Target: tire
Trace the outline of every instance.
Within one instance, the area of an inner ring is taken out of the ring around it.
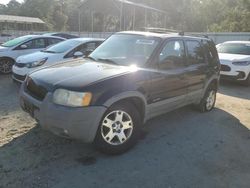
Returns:
[[[3,74],[8,74],[12,73],[12,67],[14,64],[14,60],[13,60],[9,58],[0,58],[0,73]]]
[[[112,106],[107,110],[102,119],[98,128],[94,143],[95,147],[100,151],[107,154],[114,155],[122,154],[130,149],[135,145],[138,140],[139,135],[142,122],[140,115],[138,111],[134,105],[129,103],[120,103]]]
[[[198,110],[201,112],[208,112],[213,110],[215,105],[216,99],[217,89],[215,87],[211,86],[209,86],[204,95],[204,96],[200,102],[200,104],[198,106]]]

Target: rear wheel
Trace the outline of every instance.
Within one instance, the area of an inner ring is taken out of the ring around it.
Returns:
[[[14,60],[13,60],[9,58],[0,58],[0,73],[5,74],[10,74],[12,71],[12,67],[14,63]]]
[[[141,119],[139,114],[135,106],[129,103],[127,104],[122,103],[114,105],[109,109],[107,111],[103,117],[99,126],[96,137],[94,143],[97,148],[102,152],[109,154],[120,154],[125,152],[135,145],[138,139],[138,135],[141,125]]]
[[[215,87],[211,86],[207,89],[207,90],[203,98],[200,102],[199,106],[198,104],[198,109],[202,112],[207,112],[213,110],[213,109],[215,105],[216,99],[217,89]]]

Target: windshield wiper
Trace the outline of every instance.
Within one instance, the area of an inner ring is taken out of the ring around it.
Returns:
[[[106,62],[104,63],[119,65],[117,63],[110,59],[100,58],[101,59],[97,59],[97,61]]]

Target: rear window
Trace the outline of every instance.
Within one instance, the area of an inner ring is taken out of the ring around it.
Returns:
[[[250,55],[250,44],[233,43],[223,43],[225,44],[221,44],[217,46],[217,49],[219,53],[237,54],[240,55]]]

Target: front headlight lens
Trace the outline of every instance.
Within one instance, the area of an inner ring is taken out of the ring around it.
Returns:
[[[79,92],[71,91],[63,89],[58,89],[54,92],[53,97],[53,102],[60,105],[74,107],[82,107],[89,106],[90,103],[92,98],[92,94],[88,92]]]
[[[37,61],[29,63],[26,64],[27,69],[28,68],[32,68],[37,67],[42,65],[46,62],[48,58],[44,58],[44,59]]]
[[[233,62],[232,64],[234,65],[241,66],[246,66],[250,65],[250,61],[241,61],[237,62]]]

